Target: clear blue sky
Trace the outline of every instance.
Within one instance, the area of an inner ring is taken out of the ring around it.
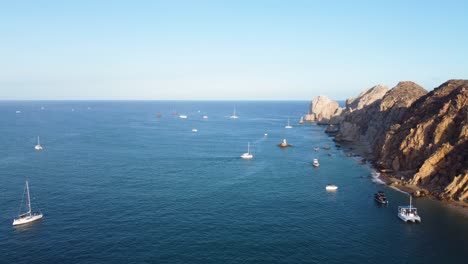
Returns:
[[[322,94],[338,100],[356,96],[359,92],[376,84],[383,84],[392,87],[400,80],[412,80],[430,90],[448,79],[468,77],[468,1],[228,1],[83,1],[19,1],[3,1],[0,5],[0,99],[268,99],[296,99],[307,100]]]

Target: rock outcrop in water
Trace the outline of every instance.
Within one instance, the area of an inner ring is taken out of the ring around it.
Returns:
[[[337,111],[340,112],[341,109],[336,101],[331,100],[325,96],[319,96],[312,100],[310,106],[309,113],[306,117],[306,121],[317,121],[318,124],[329,124],[330,120],[333,116],[338,114]]]
[[[407,184],[423,187],[439,198],[468,202],[468,80],[450,80],[429,93],[420,86],[413,82],[401,82],[390,90],[383,86],[376,86],[362,93],[355,99],[348,99],[346,108],[340,116],[341,120],[338,125],[332,126],[333,130],[338,130],[335,140],[355,143],[365,147],[370,155],[374,157],[376,165],[381,169],[388,172],[393,172],[393,176],[402,177]]]

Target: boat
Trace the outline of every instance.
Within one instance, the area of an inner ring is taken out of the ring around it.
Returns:
[[[398,206],[398,216],[402,221],[407,222],[421,222],[421,219],[417,212],[417,208],[412,206],[412,197],[410,194],[410,205],[408,206]]]
[[[209,116],[205,115],[204,114],[203,119],[208,119],[208,117]]]
[[[288,117],[288,122],[286,126],[284,127],[289,129],[293,127],[290,125],[290,121]]]
[[[22,111],[18,110],[17,109],[16,114],[20,114],[21,112]]]
[[[319,148],[317,147],[314,148],[315,151],[319,151]]]
[[[299,124],[303,124],[304,123],[303,118],[301,115],[300,119]]]
[[[318,161],[318,159],[313,159],[313,164],[311,164],[315,167],[319,167],[320,165]]]
[[[13,224],[13,226],[25,224],[41,219],[43,216],[42,212],[38,213],[32,213],[30,198],[29,188],[28,181],[26,181],[25,188],[25,193],[27,193],[27,201],[28,211],[24,213],[20,214],[19,212],[18,218],[14,219]],[[24,192],[23,195],[24,197]]]
[[[339,188],[335,185],[329,184],[326,185],[326,190],[329,191],[334,191],[338,189]]]
[[[38,135],[37,140],[37,145],[35,146],[35,150],[43,150],[43,148],[40,144],[40,140]]]
[[[238,116],[236,114],[236,109],[234,106],[234,109],[233,114],[229,117],[232,119],[238,119]]]
[[[325,150],[329,150],[332,148],[329,146],[324,146],[323,149]]]
[[[246,159],[252,159],[253,157],[253,156],[250,151],[250,143],[248,143],[248,151],[247,153],[243,153],[241,156],[241,158]]]
[[[286,139],[283,139],[282,141],[278,146],[282,148],[291,147],[292,145],[287,143]]]
[[[193,132],[195,133],[199,131],[195,128],[193,128],[192,131]]]
[[[183,119],[187,119],[187,115],[179,115],[179,118]]]
[[[374,199],[377,203],[384,204],[388,204],[388,201],[386,197],[384,192],[382,191],[378,191],[378,192],[374,194]]]

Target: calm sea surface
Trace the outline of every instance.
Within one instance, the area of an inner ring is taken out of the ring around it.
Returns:
[[[298,117],[307,110],[309,102],[71,102],[0,102],[0,263],[404,263],[465,263],[468,258],[468,220],[455,211],[429,199],[414,199],[422,218],[422,224],[405,224],[396,217],[396,207],[410,202],[405,194],[376,183],[369,168],[359,164],[358,159],[348,157],[323,133],[324,127],[313,124],[297,125]],[[12,220],[17,215],[26,178],[30,182],[33,210],[40,210],[45,214],[42,221],[23,227],[12,227]],[[372,199],[376,190],[385,190],[391,203],[386,207],[378,206]],[[254,156],[253,160],[242,160],[239,156],[246,151],[248,141]],[[329,182],[340,186],[336,193],[327,193],[324,188]],[[284,138],[295,147],[282,150],[276,146]],[[37,136],[41,137],[43,152],[33,151]],[[312,158],[318,158],[321,165],[317,170],[311,166]],[[174,111],[187,115],[187,120],[171,115]],[[332,146],[331,150],[313,151],[314,147]],[[239,119],[229,119],[235,105]],[[287,117],[291,118],[292,129],[285,129]],[[199,133],[191,133],[192,128],[197,128]],[[156,119],[157,111],[163,115]]]

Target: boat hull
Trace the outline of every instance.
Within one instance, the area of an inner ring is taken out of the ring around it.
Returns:
[[[245,153],[241,155],[241,158],[244,159],[252,159],[253,157],[253,155],[248,153]]]
[[[421,221],[420,217],[418,216],[407,216],[400,214],[398,214],[398,216],[402,221],[407,222],[420,223]]]
[[[36,214],[34,215],[29,216],[22,218],[14,219],[13,224],[13,226],[21,225],[26,224],[42,219],[43,215],[44,214]]]

